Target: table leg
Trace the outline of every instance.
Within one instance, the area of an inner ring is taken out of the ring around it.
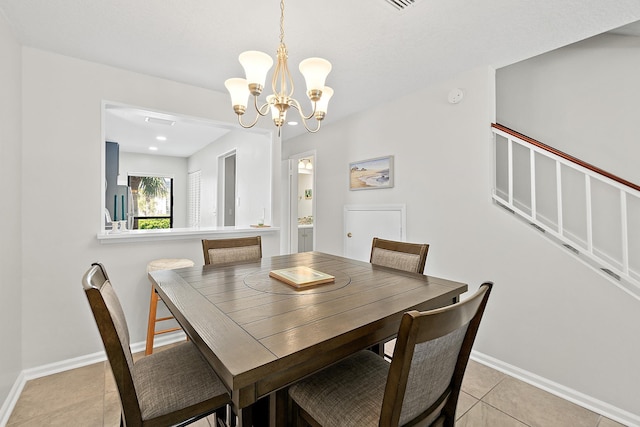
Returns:
[[[269,427],[270,423],[269,410],[270,400],[269,395],[260,399],[251,405],[240,410],[238,417],[238,427]]]
[[[271,427],[278,427],[291,426],[293,421],[288,418],[290,413],[289,408],[288,388],[278,390],[278,391],[271,395],[272,405],[271,403],[270,409],[272,410],[271,423],[272,421]]]
[[[237,422],[238,427],[252,427],[253,423],[253,415],[252,408],[253,407],[249,406],[240,410],[238,414],[238,424]]]

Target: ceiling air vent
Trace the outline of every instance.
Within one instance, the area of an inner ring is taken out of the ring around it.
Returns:
[[[384,1],[394,7],[394,9],[399,10],[404,10],[408,8],[410,6],[415,5],[416,1],[417,0],[386,0]]]

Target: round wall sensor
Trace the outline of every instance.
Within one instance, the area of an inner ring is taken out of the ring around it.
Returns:
[[[455,104],[459,103],[462,99],[464,95],[462,90],[458,88],[455,88],[450,91],[448,95],[448,99],[449,103],[454,104]]]

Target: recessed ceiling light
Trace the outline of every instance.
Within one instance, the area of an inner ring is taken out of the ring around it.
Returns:
[[[160,141],[166,141],[167,139],[167,137],[163,136],[157,136],[156,139]]]
[[[154,146],[150,146],[149,149],[151,151],[157,151],[158,149],[158,148]]]
[[[298,125],[298,122],[294,121],[290,121],[286,123],[291,126],[295,126]]]
[[[171,120],[147,116],[146,118],[145,116],[145,121],[149,123],[165,125],[172,126],[175,124],[175,121]]]

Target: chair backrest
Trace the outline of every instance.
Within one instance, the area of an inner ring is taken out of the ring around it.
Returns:
[[[401,425],[419,423],[430,426],[435,421],[444,426],[454,426],[455,414],[460,388],[471,350],[493,283],[487,282],[482,284],[476,293],[464,301],[442,308],[424,312],[412,311],[403,315],[385,389],[381,414],[380,425]]]
[[[205,265],[214,264],[219,264],[233,262],[255,261],[262,258],[261,239],[260,235],[252,237],[227,239],[202,240],[203,252]]]
[[[123,412],[125,420],[141,420],[142,417],[132,375],[133,365],[133,359],[131,354],[129,333],[125,317],[118,298],[110,282],[103,265],[95,262],[83,277],[82,283],[102,339],[103,343],[119,392]]]
[[[411,272],[422,273],[424,272],[429,245],[394,241],[382,239],[374,237],[372,243],[372,247],[370,259],[370,263],[383,266]]]

